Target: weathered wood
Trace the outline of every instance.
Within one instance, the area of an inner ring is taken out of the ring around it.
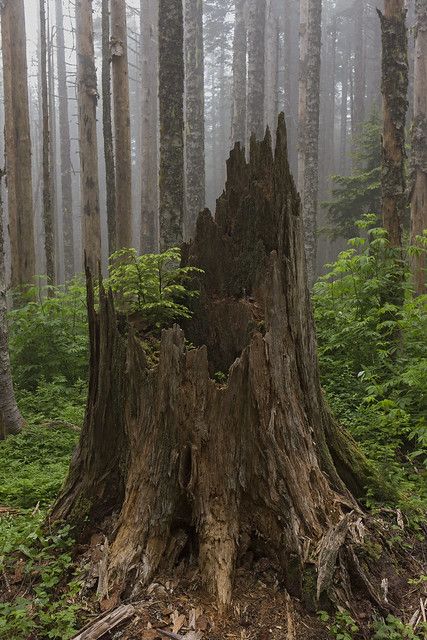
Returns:
[[[117,319],[112,298],[101,289],[99,313],[95,314],[92,287],[88,288],[91,353],[89,399],[81,440],[63,493],[53,511],[53,518],[72,520],[80,526],[102,527],[105,516],[114,516],[114,534],[107,528],[110,539],[109,568],[109,594],[134,596],[160,572],[169,571],[185,557],[197,556],[202,580],[222,606],[230,602],[235,569],[240,555],[256,542],[281,570],[288,593],[306,597],[315,608],[316,590],[311,589],[318,565],[306,547],[333,549],[325,554],[328,576],[338,571],[335,560],[347,534],[330,536],[342,519],[350,522],[358,507],[349,490],[359,496],[373,481],[369,467],[348,434],[337,425],[327,407],[320,387],[311,304],[307,286],[300,202],[288,167],[284,118],[280,117],[275,153],[269,135],[259,144],[252,139],[249,164],[241,147],[237,144],[228,161],[226,189],[218,202],[215,221],[207,210],[199,216],[194,242],[184,247],[182,263],[200,266],[205,271],[193,317],[181,328],[176,326],[162,332],[158,366],[149,367],[137,329]],[[221,370],[228,380],[221,386],[212,377]],[[186,348],[186,338],[195,348]]]
[[[108,613],[89,627],[82,631],[72,638],[72,640],[97,640],[110,631],[111,631],[119,625],[127,620],[134,615],[135,611],[134,607],[131,605],[122,605],[115,610]]]

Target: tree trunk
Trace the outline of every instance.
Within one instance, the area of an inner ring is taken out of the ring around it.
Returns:
[[[249,137],[253,134],[258,138],[262,137],[264,130],[264,121],[265,71],[265,36],[266,14],[266,0],[249,0],[248,37],[248,85],[247,108],[247,133]]]
[[[53,208],[52,177],[51,172],[54,168],[51,164],[51,150],[48,85],[47,44],[45,0],[39,0],[40,18],[40,30],[41,52],[40,58],[41,68],[40,72],[41,84],[42,128],[42,156],[43,178],[43,213],[46,271],[48,282],[51,286],[55,284],[55,252],[54,231]]]
[[[159,68],[158,43],[158,0],[141,0],[142,65],[142,119],[143,123],[142,162],[142,191],[141,214],[141,252],[146,253],[153,253],[158,250],[159,242],[159,133],[158,72]]]
[[[269,136],[259,143],[252,142],[249,164],[238,144],[229,159],[226,189],[217,202],[215,221],[207,209],[199,216],[195,240],[183,250],[183,264],[196,265],[205,270],[194,314],[183,330],[177,326],[162,332],[158,365],[150,369],[136,328],[118,323],[111,295],[101,290],[99,313],[94,312],[93,290],[89,281],[88,294],[91,347],[89,399],[83,433],[63,492],[53,511],[53,519],[65,519],[85,528],[106,526],[110,541],[108,581],[110,596],[137,597],[143,586],[184,559],[197,556],[201,579],[222,605],[230,603],[235,567],[254,544],[282,568],[286,588],[313,608],[335,587],[340,588],[338,561],[344,567],[347,553],[357,553],[354,547],[339,549],[360,513],[350,490],[359,496],[372,481],[369,467],[349,436],[333,421],[320,387],[310,297],[307,287],[302,226],[298,196],[287,164],[285,118],[280,117],[275,154]],[[224,372],[227,383],[214,383],[214,372]],[[185,338],[195,346],[188,350]]]
[[[278,54],[278,39],[277,35],[278,29],[278,18],[272,0],[267,0],[266,15],[265,59],[265,89],[264,104],[265,122],[272,132],[275,128],[278,114],[277,107],[278,85],[277,83],[279,59]]]
[[[232,144],[240,142],[242,146],[246,146],[246,99],[247,77],[247,33],[245,17],[245,6],[246,0],[236,0],[235,5],[235,16],[233,46],[233,96],[232,127],[231,140]]]
[[[105,167],[106,191],[107,226],[108,234],[108,252],[110,256],[117,248],[116,186],[115,165],[112,126],[111,101],[111,65],[110,42],[110,0],[102,0],[102,91],[103,125],[104,159]]]
[[[56,0],[56,26],[58,83],[60,152],[61,172],[61,193],[63,228],[63,241],[64,259],[65,281],[69,281],[75,273],[74,260],[73,202],[72,187],[72,173],[68,94],[67,81],[68,77],[65,54],[64,17],[63,13],[62,0]]]
[[[184,120],[183,113],[184,79],[183,26],[183,13],[182,0],[160,0],[159,7],[159,100],[160,122],[160,170],[159,175],[160,197],[160,247],[162,251],[173,246],[179,245],[183,239],[184,201]]]
[[[383,113],[382,168],[382,206],[384,227],[388,234],[388,239],[391,247],[400,248],[402,244],[402,220],[406,208],[405,153],[405,126],[407,107],[408,72],[407,49],[407,33],[405,21],[406,12],[404,6],[404,0],[385,0],[384,7],[384,13],[378,12],[381,20],[382,36],[382,79]]]
[[[423,0],[416,0],[415,54],[414,75],[414,119],[412,127],[412,154],[411,159],[412,179],[411,210],[411,231],[412,243],[416,245],[416,237],[421,235],[427,227],[427,6]],[[413,273],[415,292],[420,295],[426,292],[426,261],[425,252],[413,258]]]
[[[186,214],[184,224],[185,236],[187,240],[194,237],[196,223],[198,215],[205,205],[205,140],[204,117],[204,52],[203,29],[203,0],[185,0],[185,113],[185,155],[186,165],[185,169],[186,185],[185,197],[186,201]]]
[[[321,0],[301,0],[300,21],[300,83],[299,106],[299,145],[298,186],[301,198],[304,223],[308,278],[310,286],[314,283],[315,277],[317,237],[317,223],[318,175],[320,88],[321,34],[321,25],[322,5]]]
[[[348,42],[343,54],[343,58],[341,78],[342,87],[341,92],[340,126],[340,175],[347,175],[347,148],[348,126],[348,89],[351,49],[350,43]]]
[[[116,203],[117,249],[128,248],[132,246],[132,195],[131,176],[132,170],[129,90],[128,52],[127,35],[126,0],[111,0],[111,51],[113,78],[114,122],[115,137],[114,135],[115,153]]]
[[[4,256],[3,219],[2,180],[4,176],[3,172],[0,172],[0,282],[0,441],[9,435],[17,435],[25,425],[16,402],[13,385],[8,346],[7,306],[6,293],[5,261]]]
[[[365,117],[366,74],[365,28],[364,30],[365,14],[365,0],[356,0],[354,5],[355,17],[354,23],[355,25],[355,53],[354,76],[354,105],[355,133],[360,134]]]
[[[86,256],[87,263],[93,271],[97,272],[101,254],[101,240],[99,194],[98,157],[96,115],[98,97],[96,72],[94,56],[92,0],[76,0],[75,8],[76,12],[77,77],[77,88],[79,123],[80,180],[81,184],[81,206],[83,241],[83,246]]]
[[[35,273],[35,254],[32,183],[31,147],[29,116],[25,23],[24,0],[7,0],[1,4],[1,17],[4,87],[5,114],[6,163],[8,195],[9,229],[11,252],[12,286],[16,287],[31,283]]]
[[[287,119],[287,124],[289,144],[289,159],[295,177],[297,174],[298,157],[297,142],[298,102],[298,42],[299,4],[292,0],[285,0],[284,37],[285,59],[285,80],[284,84],[285,102],[285,111]]]

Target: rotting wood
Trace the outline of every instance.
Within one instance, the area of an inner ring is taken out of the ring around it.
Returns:
[[[135,612],[135,608],[131,605],[123,605],[112,611],[107,614],[84,630],[83,630],[71,639],[74,640],[97,640],[109,631],[112,630],[133,616]]]

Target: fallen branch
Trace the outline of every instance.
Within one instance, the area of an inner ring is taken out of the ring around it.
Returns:
[[[131,605],[122,605],[113,611],[108,613],[100,619],[99,619],[88,628],[80,632],[71,639],[73,640],[97,640],[103,636],[103,635],[134,615],[135,611],[134,607]]]

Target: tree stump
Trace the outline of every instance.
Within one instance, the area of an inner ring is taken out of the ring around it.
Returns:
[[[215,220],[207,210],[199,215],[195,240],[183,249],[183,263],[202,267],[201,292],[190,322],[162,331],[159,364],[149,368],[137,329],[116,317],[112,296],[101,288],[99,310],[95,313],[93,292],[89,276],[88,297],[91,351],[89,395],[84,427],[65,487],[53,511],[53,517],[76,523],[82,528],[103,527],[110,539],[109,570],[110,592],[133,595],[162,571],[167,571],[187,557],[197,558],[203,582],[223,606],[231,601],[234,571],[240,559],[254,543],[281,568],[284,584],[290,593],[304,597],[315,606],[325,593],[331,594],[332,581],[345,539],[353,536],[360,513],[356,498],[375,481],[368,464],[349,435],[333,420],[320,387],[312,311],[307,284],[300,202],[288,167],[284,115],[279,118],[275,151],[268,131],[263,142],[252,140],[249,163],[238,144],[228,160],[226,189],[218,201]],[[216,372],[223,372],[226,383],[215,382]]]

